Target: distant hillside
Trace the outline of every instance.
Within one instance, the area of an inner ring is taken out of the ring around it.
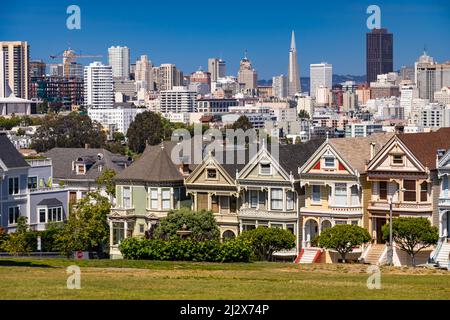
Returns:
[[[333,85],[343,83],[341,82],[350,81],[354,81],[358,84],[361,83],[365,83],[365,79],[366,79],[365,75],[360,76],[354,75],[335,75],[334,73],[332,81]],[[301,77],[301,83],[302,91],[305,92],[309,92],[310,82],[310,78],[308,77]],[[268,80],[260,79],[262,80],[258,80],[258,85],[265,86],[273,85],[272,84],[272,79]]]

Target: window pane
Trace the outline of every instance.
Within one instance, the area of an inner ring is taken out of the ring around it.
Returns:
[[[113,222],[113,244],[115,245],[120,244],[120,243],[124,238],[124,223],[122,222]]]
[[[312,188],[312,201],[315,202],[320,202],[320,186],[318,185],[313,185]]]
[[[380,199],[386,200],[387,198],[387,182],[385,181],[380,181],[379,184],[379,189]]]
[[[403,185],[406,191],[404,193],[404,200],[413,202],[416,201],[416,185],[415,180],[404,180]]]
[[[45,223],[45,218],[46,210],[44,209],[39,209],[39,222],[41,223]]]

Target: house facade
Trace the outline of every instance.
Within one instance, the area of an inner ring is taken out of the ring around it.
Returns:
[[[151,233],[160,218],[165,217],[169,211],[192,206],[186,194],[186,189],[184,185],[184,179],[189,173],[191,169],[187,166],[174,164],[171,159],[171,152],[176,143],[170,142],[164,142],[163,144],[154,146],[147,146],[141,157],[114,178],[116,185],[116,202],[107,218],[110,228],[110,254],[113,258],[122,256],[118,248],[122,240],[128,237],[143,237]]]
[[[15,232],[18,219],[21,215],[27,218],[27,222],[32,230],[44,230],[49,222],[61,222],[68,218],[68,190],[53,184],[52,169],[52,163],[51,159],[41,157],[25,159],[15,148],[6,136],[0,133],[0,226],[10,232]]]

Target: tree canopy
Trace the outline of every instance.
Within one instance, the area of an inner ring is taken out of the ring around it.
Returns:
[[[398,248],[406,252],[411,258],[413,267],[415,264],[415,258],[417,253],[424,249],[436,244],[439,238],[438,230],[434,225],[433,227],[428,219],[419,217],[399,217],[392,220],[392,238]],[[385,224],[382,228],[382,231],[384,239],[389,239],[390,229],[389,224]]]
[[[93,148],[98,148],[103,146],[106,139],[106,135],[102,130],[102,126],[96,122],[92,122],[88,115],[81,115],[75,112],[73,112],[65,116],[52,114],[45,117],[42,124],[37,130],[32,140],[31,147],[39,152],[43,152],[55,147],[76,148],[82,148],[87,144]]]
[[[256,257],[261,260],[270,260],[274,252],[282,250],[287,250],[292,249],[295,245],[295,237],[290,231],[279,228],[258,227],[258,228],[251,230],[245,231],[240,234],[238,238],[242,240],[250,242],[254,250]]]
[[[182,230],[184,225],[186,226],[186,230],[191,232],[189,236],[192,239],[196,241],[215,240],[219,240],[220,233],[214,216],[212,212],[203,210],[197,212],[184,208],[177,210],[168,212],[166,217],[161,219],[159,224],[154,233],[154,237],[167,240],[179,238],[177,231]]]
[[[165,130],[164,132],[163,122],[160,115],[156,113],[150,111],[146,111],[137,115],[134,120],[131,124],[127,132],[128,143],[130,148],[133,152],[139,153],[143,152],[145,148],[147,143],[150,145],[155,145],[159,144],[164,137]]]
[[[368,231],[361,227],[353,225],[343,224],[341,225],[336,225],[330,228],[323,230],[319,236],[315,240],[319,246],[323,248],[336,250],[340,254],[342,258],[343,262],[345,262],[345,258],[348,253],[352,252],[353,248],[362,244],[370,241],[371,237]]]
[[[244,131],[254,128],[247,116],[243,115],[242,115],[233,123],[232,128],[233,130],[241,129]]]

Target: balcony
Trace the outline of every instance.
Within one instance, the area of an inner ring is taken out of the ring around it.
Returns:
[[[432,212],[432,204],[427,202],[393,202],[393,211],[416,212]],[[378,210],[389,211],[389,203],[386,201],[371,201],[370,200],[368,210]]]
[[[52,164],[52,160],[47,158],[37,158],[33,159],[31,158],[29,159],[25,159],[30,166],[33,167],[38,167],[51,166]]]
[[[450,206],[450,198],[439,198],[438,202],[438,206]]]
[[[294,219],[298,217],[295,211],[284,211],[280,210],[278,211],[253,208],[241,208],[238,212],[238,216],[244,217],[261,218],[290,218]]]

